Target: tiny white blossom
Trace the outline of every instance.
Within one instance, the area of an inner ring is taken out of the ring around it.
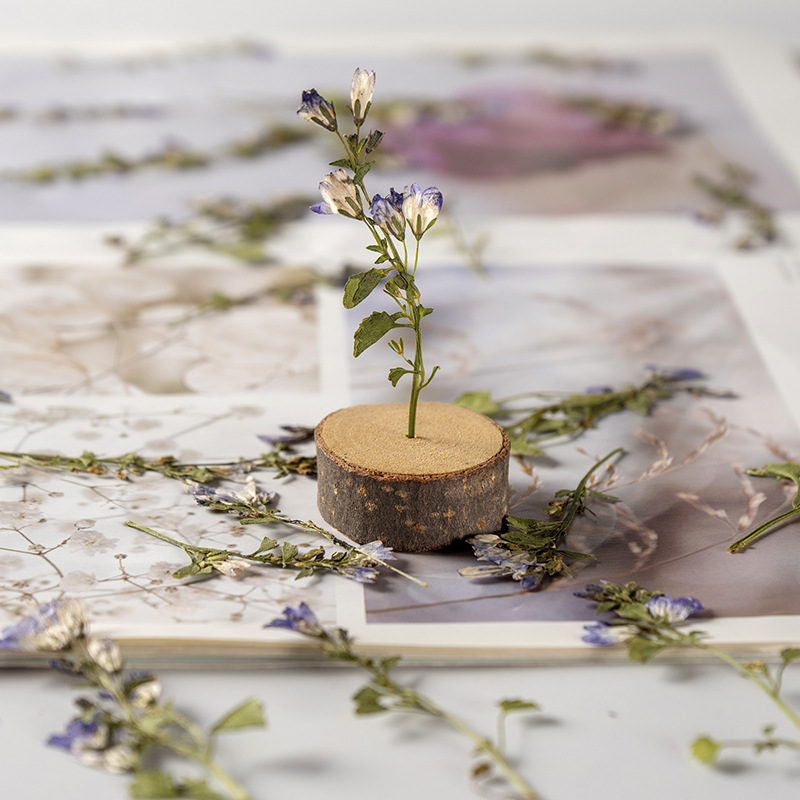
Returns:
[[[48,651],[58,651],[66,648],[75,640],[83,636],[86,624],[85,608],[82,602],[72,598],[58,601],[45,609],[35,621],[37,627],[27,639],[26,645],[28,649]]]
[[[154,679],[138,686],[129,693],[128,700],[134,708],[144,708],[157,702],[161,693],[160,683]]]
[[[115,745],[102,752],[102,768],[111,773],[119,774],[131,771],[136,765],[138,761],[136,753],[130,748],[124,745]]]
[[[358,125],[363,121],[367,114],[371,105],[375,84],[375,75],[374,71],[368,71],[357,68],[354,74],[351,85],[351,107],[354,120]]]
[[[88,767],[104,769],[104,751],[84,747],[76,747],[74,751],[74,755],[81,764]]]
[[[87,654],[100,668],[107,672],[112,673],[118,672],[122,667],[122,661],[120,652],[118,647],[114,641],[110,639],[98,639],[90,638],[86,645]]]
[[[251,569],[252,565],[248,562],[237,560],[225,560],[223,561],[217,561],[213,562],[213,568],[225,575],[233,577],[237,576]]]

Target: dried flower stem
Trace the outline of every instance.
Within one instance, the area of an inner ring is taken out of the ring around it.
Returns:
[[[586,591],[577,595],[597,603],[597,614],[613,613],[611,621],[585,626],[587,633],[582,639],[589,644],[600,645],[626,644],[630,658],[646,664],[664,650],[671,648],[695,648],[705,652],[734,669],[738,674],[754,684],[765,694],[791,724],[800,732],[800,714],[791,707],[781,695],[783,675],[789,664],[800,661],[800,647],[786,648],[780,652],[781,661],[772,672],[764,661],[741,662],[718,647],[704,640],[702,632],[695,630],[685,632],[677,628],[690,616],[704,609],[695,598],[674,598],[645,589],[632,582],[622,586],[605,581],[585,587]],[[713,763],[721,749],[728,746],[744,746],[739,742],[731,744],[702,735],[692,745],[693,756],[704,763]],[[772,737],[772,727],[768,726],[763,731],[767,739],[750,741],[756,752],[781,745],[800,750],[800,741]]]
[[[516,792],[517,800],[542,800],[542,798],[509,763],[503,751],[500,736],[496,744],[476,731],[459,717],[444,709],[430,698],[414,689],[397,682],[390,674],[400,661],[400,657],[370,658],[355,651],[349,634],[342,627],[330,630],[323,627],[312,611],[304,602],[297,609],[285,608],[283,617],[273,620],[267,627],[285,628],[317,640],[325,656],[330,659],[358,666],[369,674],[370,681],[353,696],[357,714],[371,714],[392,711],[418,712],[440,719],[469,740],[477,753],[489,761],[478,764],[473,773],[475,777],[483,775],[492,765]],[[529,711],[538,709],[535,703],[513,700],[500,702],[501,722],[510,711]]]

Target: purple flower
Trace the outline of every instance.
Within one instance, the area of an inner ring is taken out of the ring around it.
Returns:
[[[98,723],[99,711],[88,721],[78,718],[69,722],[64,733],[51,735],[47,740],[47,744],[71,752],[88,743],[96,740],[97,734],[102,732]]]
[[[364,566],[358,567],[342,567],[339,571],[341,575],[356,582],[363,584],[371,584],[377,579],[379,572],[374,567]]]
[[[491,562],[492,566],[486,566],[482,565],[460,569],[459,574],[467,578],[474,578],[504,576],[509,576],[513,579],[521,582],[521,586],[524,590],[535,588],[541,581],[543,577],[543,572],[537,568],[537,560],[530,552],[510,550],[500,537],[495,534],[481,534],[469,539],[470,543],[478,560]]]
[[[616,644],[617,640],[611,635],[611,627],[603,623],[593,623],[584,625],[585,634],[581,638],[582,641],[593,646],[610,646]]]
[[[340,214],[353,218],[360,218],[363,213],[357,189],[353,180],[341,167],[326,175],[324,180],[319,185],[319,189],[323,197],[323,202],[313,205],[311,210],[319,214]]]
[[[337,124],[335,111],[333,105],[323,97],[314,89],[311,89],[302,92],[301,105],[297,112],[302,118],[319,125],[327,130],[334,131],[337,129]]]
[[[702,604],[693,597],[681,597],[677,599],[667,595],[656,595],[646,602],[646,608],[655,619],[668,623],[680,623],[690,616],[703,610]]]
[[[376,560],[381,560],[383,561],[395,559],[392,548],[384,546],[380,540],[376,540],[362,545],[358,548],[359,552],[363,553]]]
[[[675,368],[663,367],[653,364],[646,364],[645,369],[674,381],[695,380],[700,379],[705,377],[701,371],[694,368],[685,367],[683,368]]]
[[[69,599],[63,599],[50,602],[41,606],[29,617],[7,628],[0,633],[0,649],[17,650],[35,650],[54,651],[61,650],[69,646],[73,640],[82,636],[85,629],[85,612],[80,601]]]
[[[256,485],[254,477],[250,476],[245,482],[243,490],[237,491],[223,487],[213,487],[196,482],[188,483],[187,492],[193,496],[198,504],[204,506],[209,506],[215,503],[228,506],[243,505],[254,507],[268,507],[276,498],[278,493],[261,491]]]
[[[414,235],[418,239],[434,224],[442,207],[443,199],[441,192],[435,187],[430,187],[423,191],[418,184],[414,183],[404,189],[403,213]]]
[[[314,613],[311,609],[305,602],[301,602],[297,608],[286,607],[283,612],[283,616],[274,619],[263,627],[282,628],[307,635],[318,636],[324,634],[324,629]]]
[[[403,240],[405,233],[405,218],[403,214],[404,195],[391,188],[389,194],[384,197],[378,194],[373,197],[370,209],[370,213],[375,223],[399,240]]]
[[[596,395],[610,394],[614,391],[612,386],[592,386],[585,389],[585,394]]]

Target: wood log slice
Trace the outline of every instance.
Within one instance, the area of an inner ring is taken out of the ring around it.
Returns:
[[[359,543],[379,540],[398,551],[415,552],[441,548],[467,536],[500,530],[508,504],[509,439],[502,427],[488,417],[449,403],[429,402],[419,404],[415,439],[407,438],[408,408],[405,404],[354,405],[326,416],[316,427],[319,512],[330,525]]]

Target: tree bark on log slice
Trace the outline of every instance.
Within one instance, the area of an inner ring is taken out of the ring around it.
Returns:
[[[416,438],[406,437],[408,408],[405,404],[362,405],[342,409],[325,417],[316,428],[318,487],[318,508],[324,520],[360,544],[376,540],[399,551],[416,552],[441,548],[467,536],[500,530],[508,505],[509,439],[502,427],[488,417],[449,403],[430,402],[418,404]]]

